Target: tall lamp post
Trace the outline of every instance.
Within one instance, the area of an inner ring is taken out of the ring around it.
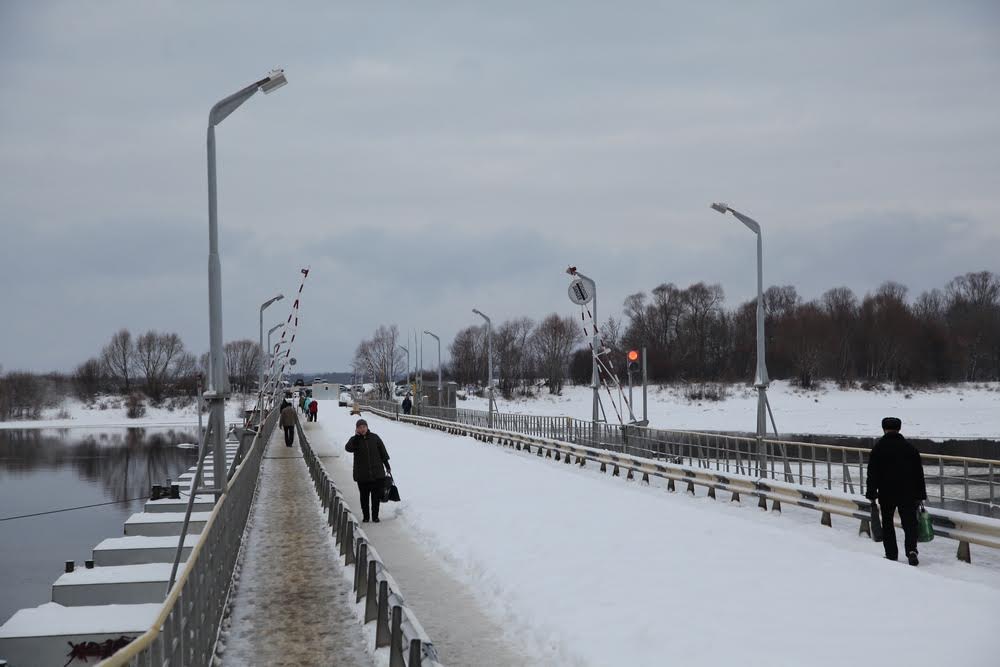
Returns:
[[[441,342],[439,337],[430,331],[424,330],[423,333],[432,337],[437,341],[437,360],[438,380],[437,385],[438,403],[438,407],[444,407],[442,404],[442,379],[441,356]]]
[[[407,357],[406,373],[405,382],[407,387],[407,391],[409,391],[410,373],[410,355],[408,347],[406,347],[400,344],[397,344],[398,347],[406,353]]]
[[[266,358],[263,345],[263,316],[264,310],[272,304],[283,299],[284,295],[279,293],[278,295],[266,301],[260,306],[259,313],[259,344],[262,356],[260,369],[258,417],[259,423],[263,422],[264,398],[264,362]]]
[[[759,465],[758,474],[766,477],[766,464],[763,440],[766,434],[767,417],[769,406],[766,391],[769,381],[765,358],[765,348],[763,293],[762,264],[762,237],[761,228],[758,222],[723,203],[712,203],[711,208],[723,214],[730,213],[756,235],[757,243],[757,286],[756,329],[756,354],[757,360],[754,384],[758,392],[757,421],[757,430],[756,435],[758,451]]]
[[[486,320],[488,339],[488,403],[489,407],[488,418],[488,427],[492,429],[493,423],[493,413],[495,408],[495,404],[493,390],[492,341],[492,326],[490,318],[476,308],[471,311]]]
[[[268,345],[267,349],[267,353],[265,356],[265,362],[273,356],[273,349],[271,345],[271,335],[277,330],[285,326],[285,322],[280,322],[269,330],[267,333],[267,341]]]
[[[210,110],[207,131],[207,167],[209,222],[209,247],[208,270],[210,334],[210,357],[209,391],[204,395],[209,404],[209,424],[214,454],[214,467],[216,475],[214,492],[217,498],[227,491],[228,482],[223,471],[227,470],[225,452],[225,400],[228,392],[223,353],[221,278],[221,267],[218,238],[215,127],[259,90],[267,94],[288,83],[282,70],[273,70],[265,77],[216,103]]]

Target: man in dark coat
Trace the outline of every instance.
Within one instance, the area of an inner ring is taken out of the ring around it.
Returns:
[[[402,402],[401,406],[403,410],[404,414],[409,415],[411,412],[412,406],[412,402],[408,393]]]
[[[868,467],[866,497],[874,502],[877,498],[881,507],[881,519],[884,531],[883,542],[886,558],[890,560],[898,560],[898,550],[893,521],[894,513],[898,510],[904,533],[904,544],[908,562],[915,567],[918,563],[917,552],[917,507],[927,496],[923,469],[919,451],[900,434],[901,420],[894,417],[888,417],[882,420],[884,435],[875,445],[870,454]]]
[[[279,422],[283,429],[286,447],[291,447],[294,441],[295,425],[297,421],[297,415],[294,407],[287,401],[282,401]]]
[[[368,430],[367,422],[362,418],[356,421],[356,434],[346,443],[346,451],[353,453],[353,477],[358,485],[364,522],[368,522],[370,517],[373,522],[379,522],[379,506],[381,493],[386,483],[386,470],[390,473],[389,458],[383,442],[378,435]],[[369,514],[369,497],[371,502],[371,511]]]

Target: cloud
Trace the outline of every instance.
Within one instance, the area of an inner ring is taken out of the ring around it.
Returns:
[[[197,352],[207,344],[205,265],[205,119],[211,104],[276,65],[287,67],[289,87],[251,100],[219,128],[219,203],[227,338],[257,335],[257,305],[275,292],[295,289],[299,266],[314,267],[303,298],[300,362],[309,369],[345,368],[357,341],[383,322],[438,330],[447,341],[478,306],[498,318],[566,309],[564,267],[572,262],[599,280],[602,313],[616,313],[625,295],[663,283],[720,282],[733,303],[753,294],[754,247],[746,230],[706,208],[720,198],[758,218],[765,228],[766,281],[797,286],[808,297],[843,283],[862,293],[891,277],[919,292],[972,269],[997,269],[1000,163],[997,153],[1000,64],[995,3],[938,6],[901,2],[851,7],[778,3],[720,8],[655,3],[491,6],[428,3],[362,6],[299,3],[276,12],[232,2],[182,10],[170,3],[4,4],[0,12],[0,53],[5,63],[5,104],[0,107],[1,308],[18,315],[0,334],[4,367],[67,368],[88,355],[117,327],[176,329]]]

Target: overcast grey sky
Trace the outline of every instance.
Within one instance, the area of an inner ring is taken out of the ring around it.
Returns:
[[[722,199],[764,225],[765,284],[794,284],[807,299],[843,284],[862,294],[890,278],[907,284],[914,294],[971,270],[1000,270],[1000,8],[997,2],[636,3],[294,3],[264,11],[243,2],[0,2],[0,55],[4,80],[0,103],[0,223],[2,227],[0,362],[5,369],[68,369],[97,351],[116,328],[173,330],[198,354],[207,349],[205,126],[210,105],[280,65],[291,83],[272,96],[254,96],[217,130],[225,338],[257,337],[257,305],[274,293],[296,288],[301,265],[313,268],[303,298],[297,356],[304,370],[346,369],[358,341],[381,323],[435,330],[447,341],[481,309],[498,321],[517,315],[572,314],[563,271],[571,263],[598,280],[602,315],[619,311],[625,295],[663,283],[719,282],[731,305],[753,296],[754,237],[738,223],[707,208]],[[267,327],[288,313],[283,302],[268,310]]]

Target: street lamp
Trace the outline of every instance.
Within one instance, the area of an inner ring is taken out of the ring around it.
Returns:
[[[493,413],[495,406],[493,390],[492,345],[492,326],[490,318],[476,308],[471,311],[486,320],[488,339],[488,398],[489,404],[488,423],[488,427],[492,429],[493,423]]]
[[[264,351],[263,346],[263,311],[272,304],[284,298],[283,293],[278,295],[266,301],[260,306],[259,313],[259,344],[262,355]],[[262,421],[262,416],[264,407],[263,403],[264,379],[264,358],[262,358],[260,368],[258,419]]]
[[[269,330],[267,334],[267,340],[268,344],[267,353],[265,359],[269,358],[273,356],[273,349],[271,345],[271,337],[272,333],[281,328],[285,326],[285,322],[280,322]]]
[[[442,402],[442,379],[441,356],[441,342],[439,337],[430,331],[424,330],[423,333],[431,336],[437,341],[438,381],[437,385],[438,401],[438,408],[443,407]]]
[[[407,391],[409,390],[410,376],[410,355],[408,347],[406,347],[400,344],[396,345],[405,352],[407,356],[406,375],[405,382],[407,387]]]
[[[227,490],[225,446],[225,400],[228,390],[225,372],[223,352],[221,279],[221,267],[218,238],[215,127],[259,90],[269,93],[287,83],[283,70],[272,70],[267,76],[216,103],[210,110],[207,131],[207,170],[209,217],[209,254],[208,267],[210,334],[210,356],[209,391],[204,394],[209,404],[209,426],[214,450],[215,492],[217,498]]]
[[[712,203],[711,208],[722,214],[730,213],[754,233],[757,239],[757,284],[756,325],[756,352],[757,360],[754,384],[758,392],[757,427],[757,440],[760,463],[759,475],[766,475],[766,464],[764,460],[763,439],[766,433],[767,415],[769,408],[766,390],[769,383],[769,379],[766,367],[765,353],[763,290],[762,267],[762,235],[761,228],[758,222],[722,203]]]

